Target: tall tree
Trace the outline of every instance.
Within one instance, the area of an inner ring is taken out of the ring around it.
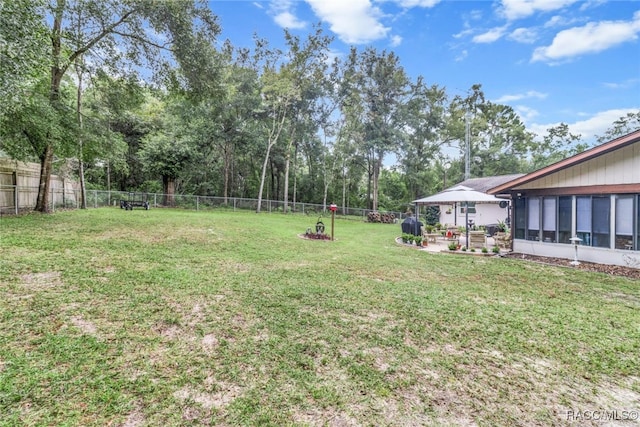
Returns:
[[[604,134],[596,138],[599,143],[604,143],[637,130],[640,129],[640,111],[635,112],[630,112],[616,120],[609,129],[606,130]]]
[[[281,52],[277,49],[271,50],[264,40],[256,39],[256,49],[255,53],[256,63],[261,63],[261,80],[262,90],[261,94],[263,102],[261,106],[266,138],[266,144],[258,194],[257,212],[261,212],[261,208],[267,169],[270,163],[271,151],[281,138],[287,122],[291,117],[293,104],[300,100],[300,88],[296,86],[290,68],[285,65],[280,64],[281,58]]]
[[[401,149],[398,156],[404,170],[410,195],[415,199],[427,193],[431,193],[435,188],[431,179],[428,169],[440,155],[445,117],[447,96],[445,90],[435,85],[427,86],[421,76],[411,86],[410,98],[402,108],[402,119],[405,124]]]
[[[313,34],[308,35],[307,39],[303,42],[296,36],[292,35],[289,31],[285,31],[285,40],[287,48],[287,61],[284,66],[292,83],[299,91],[299,96],[292,105],[291,118],[287,143],[285,152],[284,193],[283,191],[284,211],[288,212],[289,190],[289,180],[292,148],[296,142],[296,138],[304,138],[303,131],[316,133],[318,125],[314,126],[313,116],[316,111],[316,104],[322,99],[326,85],[324,84],[327,67],[328,50],[332,39],[322,34],[321,26],[317,26]]]
[[[166,49],[188,70],[187,77],[197,76],[207,59],[207,55],[200,55],[200,48],[213,41],[219,30],[215,17],[207,8],[198,6],[192,1],[176,1],[156,2],[148,0],[51,0],[47,13],[51,18],[51,25],[48,30],[51,63],[49,101],[55,110],[60,108],[60,86],[63,78],[77,58],[89,55],[96,60],[103,58],[115,69],[130,69],[147,63],[153,66],[158,73],[169,60],[160,51]],[[55,141],[51,140],[38,155],[41,165],[40,182],[36,210],[44,212],[48,211],[48,191],[54,153],[57,149]],[[169,43],[162,41],[164,36],[169,36]],[[153,33],[158,34],[157,38],[151,38]]]
[[[379,52],[372,48],[368,48],[358,55],[353,48],[346,66],[348,77],[351,81],[350,86],[360,94],[360,101],[362,108],[363,130],[363,147],[369,163],[369,172],[371,179],[371,208],[375,211],[378,207],[378,179],[385,155],[395,150],[400,141],[400,135],[402,128],[399,112],[407,94],[408,78],[399,63],[399,58],[392,52]]]
[[[554,163],[583,151],[587,148],[586,144],[580,143],[581,139],[581,135],[571,133],[567,124],[561,123],[546,130],[547,134],[543,136],[542,141],[532,144],[531,153],[531,165],[529,169],[533,171]]]
[[[146,170],[150,173],[161,177],[164,197],[163,204],[167,206],[174,206],[177,180],[184,174],[186,168],[191,165],[195,145],[193,134],[181,119],[177,112],[184,109],[182,99],[170,99],[169,104],[160,102],[150,109],[150,114],[157,115],[154,121],[159,124],[158,128],[145,137],[143,141],[143,146],[140,152],[140,158]]]
[[[47,72],[48,59],[47,50],[47,28],[44,22],[43,6],[46,0],[6,0],[0,2],[0,98],[2,102],[0,109],[0,116],[11,111],[15,107],[20,108],[22,100],[29,96],[29,92]]]

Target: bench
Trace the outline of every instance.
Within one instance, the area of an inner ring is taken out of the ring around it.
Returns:
[[[137,194],[135,193],[129,193],[129,197],[128,200],[120,199],[120,208],[127,210],[133,210],[134,207],[141,207],[148,211],[149,207],[149,204],[147,200],[147,195],[142,193]]]

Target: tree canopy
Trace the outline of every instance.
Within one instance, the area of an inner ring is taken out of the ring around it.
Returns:
[[[405,203],[463,180],[465,124],[469,120],[471,150],[470,167],[471,177],[529,172],[589,148],[579,136],[571,133],[567,124],[560,123],[539,136],[530,131],[512,107],[487,101],[480,83],[472,85],[466,94],[451,96],[443,85],[408,76],[395,52],[352,48],[347,56],[331,58],[331,40],[318,26],[303,40],[285,30],[284,49],[273,48],[256,34],[254,47],[235,47],[228,41],[218,43],[218,19],[206,5],[195,1],[111,0],[18,0],[0,3],[0,95],[6,101],[0,113],[0,149],[16,159],[39,161],[42,168],[37,210],[48,211],[48,181],[58,159],[77,160],[79,176],[85,167],[89,187],[133,191],[153,188],[166,194],[165,203],[170,205],[176,193],[283,200],[286,212],[289,202],[334,203],[377,210],[400,209]],[[599,140],[606,141],[640,128],[640,111],[621,117]]]

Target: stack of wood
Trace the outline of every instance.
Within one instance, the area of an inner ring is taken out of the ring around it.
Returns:
[[[368,215],[368,222],[382,223],[386,223],[390,224],[395,222],[395,215],[391,213],[382,213],[382,214],[378,212],[370,212]]]

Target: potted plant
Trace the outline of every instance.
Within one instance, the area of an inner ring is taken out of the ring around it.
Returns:
[[[415,242],[417,246],[422,246],[423,237],[421,236],[415,236],[413,239]]]
[[[401,237],[403,243],[408,243],[410,238],[412,237],[411,235],[407,233],[403,233]]]

